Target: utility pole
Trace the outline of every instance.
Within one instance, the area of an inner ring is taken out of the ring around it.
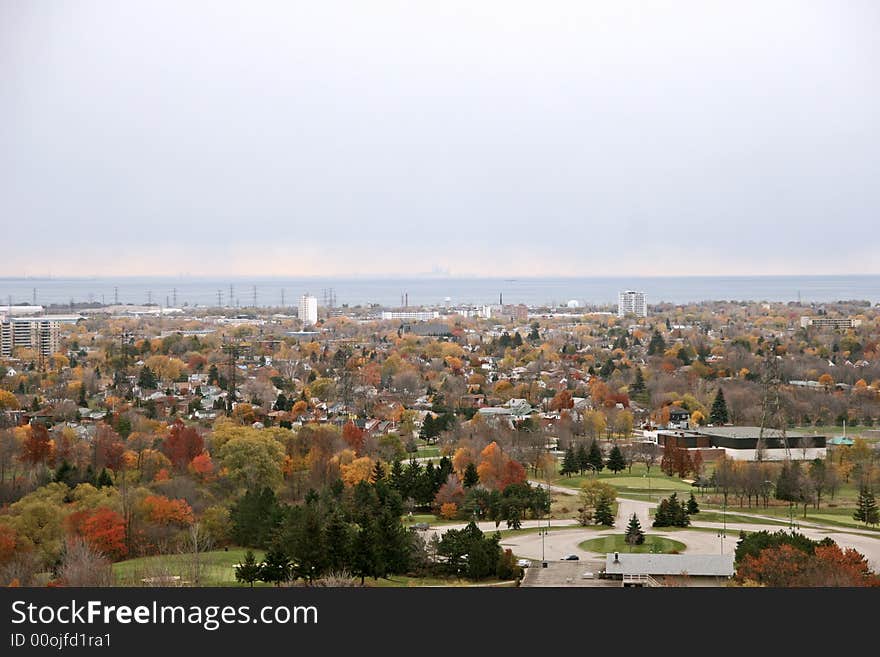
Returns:
[[[239,344],[227,344],[223,346],[223,351],[229,355],[229,386],[227,392],[227,411],[231,413],[233,404],[236,398],[236,360],[240,350]]]

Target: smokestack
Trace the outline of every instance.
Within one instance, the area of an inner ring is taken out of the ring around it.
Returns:
[[[499,305],[502,306],[503,306],[503,294],[501,293],[499,293]]]
[[[408,291],[405,295],[405,304],[404,304],[407,309],[408,307]]]

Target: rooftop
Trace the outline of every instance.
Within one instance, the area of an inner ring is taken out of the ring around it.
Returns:
[[[734,575],[734,554],[712,555],[655,554],[607,553],[605,566],[607,574],[666,575],[677,575],[730,577]],[[618,561],[614,562],[617,554]]]

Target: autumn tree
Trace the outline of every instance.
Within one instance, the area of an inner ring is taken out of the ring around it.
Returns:
[[[204,451],[204,441],[196,428],[187,426],[179,419],[172,424],[167,436],[162,441],[162,450],[174,467],[180,471],[185,470],[192,460]]]
[[[51,458],[53,450],[53,445],[46,427],[42,422],[32,422],[29,428],[30,430],[22,446],[21,453],[21,460],[35,466],[39,464],[46,464]]]
[[[343,438],[348,445],[356,454],[360,455],[363,450],[365,435],[365,431],[357,426],[353,421],[349,421],[343,428],[342,435]]]

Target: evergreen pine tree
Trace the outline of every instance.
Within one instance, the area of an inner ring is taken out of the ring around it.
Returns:
[[[601,450],[598,444],[598,440],[593,440],[591,444],[588,456],[589,467],[596,472],[600,472],[604,467],[604,462]]]
[[[631,393],[637,394],[646,391],[646,386],[641,368],[636,367],[636,371],[634,383],[630,387]]]
[[[722,388],[719,387],[710,411],[710,422],[715,425],[721,425],[726,424],[729,420],[729,415]]]
[[[434,416],[430,413],[428,413],[423,422],[420,430],[419,437],[427,442],[435,435]]]
[[[113,482],[106,468],[102,468],[102,469],[96,481],[96,487],[100,488],[108,486],[111,487],[113,486]]]
[[[291,571],[291,562],[287,555],[280,549],[276,547],[267,551],[264,560],[260,566],[260,580],[269,583],[274,583],[275,586],[279,586],[281,582],[287,581],[290,577]]]
[[[156,376],[148,366],[144,366],[140,372],[138,380],[138,386],[143,389],[155,390],[158,386],[158,382]]]
[[[573,444],[569,444],[564,456],[560,470],[560,474],[570,476],[578,471],[578,464]]]
[[[611,503],[606,497],[602,496],[597,502],[596,505],[594,517],[597,524],[599,524],[610,527],[614,525],[614,517],[612,512]]]
[[[662,355],[666,348],[666,344],[661,334],[655,329],[649,342],[647,354],[650,355]]]
[[[665,527],[670,525],[669,518],[669,501],[665,498],[660,501],[655,512],[653,523],[653,527]]]
[[[609,455],[609,458],[607,464],[608,469],[616,474],[626,468],[626,463],[621,450],[618,445],[614,445]]]
[[[576,456],[578,472],[581,474],[587,470],[590,465],[589,454],[584,443],[582,441],[577,448]]]
[[[216,364],[212,364],[209,369],[208,376],[208,384],[213,385],[217,384],[220,378],[218,370]]]
[[[865,484],[860,489],[857,505],[857,509],[853,516],[855,520],[861,521],[867,524],[876,525],[880,520],[880,513],[877,506],[874,494]]]
[[[692,491],[687,502],[686,510],[688,515],[693,515],[699,513],[699,507],[694,495]]]
[[[463,486],[466,488],[472,488],[479,483],[479,477],[476,465],[473,463],[469,463],[466,468],[464,473]]]
[[[391,488],[397,491],[404,498],[408,497],[403,489],[404,475],[404,471],[403,466],[400,460],[395,460],[392,465],[390,471],[390,484]]]
[[[373,468],[370,480],[372,483],[383,482],[386,476],[385,469],[380,460],[377,460]]]
[[[260,579],[261,571],[261,565],[257,563],[253,552],[248,550],[242,563],[235,566],[235,577],[237,581],[247,583],[252,587],[255,581]]]
[[[645,540],[645,536],[637,516],[634,512],[629,521],[625,536],[626,543],[630,545],[639,545],[643,544]]]

